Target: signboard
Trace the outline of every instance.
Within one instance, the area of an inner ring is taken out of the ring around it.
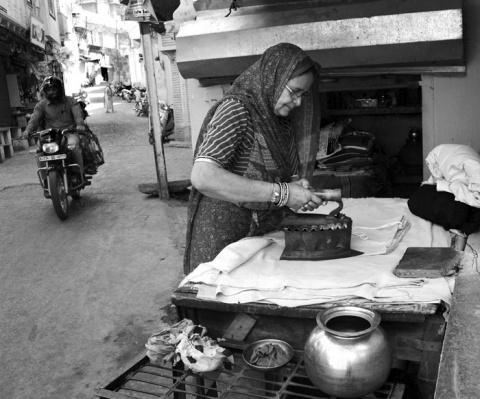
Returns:
[[[30,32],[30,41],[34,44],[42,48],[45,48],[45,33],[44,24],[39,21],[33,17],[31,17]]]
[[[130,0],[127,9],[125,13],[125,20],[129,20],[133,21],[142,22],[157,20],[153,7],[150,0]]]

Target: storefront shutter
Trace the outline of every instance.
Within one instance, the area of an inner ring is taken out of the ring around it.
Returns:
[[[12,126],[12,122],[10,102],[9,97],[7,83],[5,68],[3,58],[0,58],[0,127],[5,127]]]
[[[191,128],[189,118],[188,101],[185,100],[188,98],[188,87],[183,80],[179,72],[176,61],[173,60],[171,64],[173,95],[173,106],[175,118],[175,132],[174,137],[176,141],[191,143]]]

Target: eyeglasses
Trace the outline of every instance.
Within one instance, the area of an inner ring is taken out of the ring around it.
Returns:
[[[292,100],[293,101],[297,100],[297,99],[305,97],[308,93],[308,91],[295,90],[291,89],[288,85],[285,86],[289,93]]]

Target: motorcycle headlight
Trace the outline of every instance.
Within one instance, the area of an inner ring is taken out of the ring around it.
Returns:
[[[43,152],[46,153],[51,154],[57,152],[59,149],[59,147],[57,143],[53,142],[51,143],[44,143],[42,147]]]

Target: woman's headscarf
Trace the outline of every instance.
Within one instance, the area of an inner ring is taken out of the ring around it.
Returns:
[[[267,49],[263,54],[260,59],[238,77],[220,102],[214,105],[208,113],[202,126],[197,144],[198,149],[208,125],[220,103],[228,99],[236,99],[246,106],[250,114],[255,132],[261,132],[283,178],[289,179],[288,150],[290,142],[282,133],[283,129],[279,122],[279,117],[274,114],[274,108],[287,83],[291,78],[300,74],[313,67],[316,76],[316,65],[302,49],[295,45],[288,43],[281,43]],[[301,166],[300,175],[308,178],[312,175],[318,144],[318,137],[320,114],[318,95],[317,79],[316,79],[310,90],[311,95],[303,98],[301,106],[293,110],[289,116],[296,139],[299,158]]]

